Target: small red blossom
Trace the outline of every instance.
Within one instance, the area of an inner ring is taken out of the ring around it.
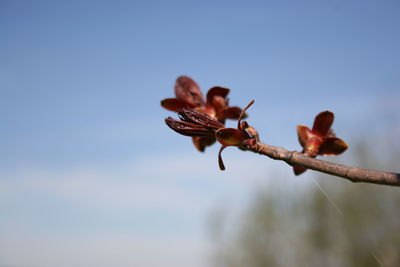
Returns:
[[[222,160],[221,153],[227,146],[236,146],[240,147],[247,144],[251,140],[259,137],[252,135],[257,132],[245,122],[242,122],[241,120],[245,111],[255,101],[252,101],[241,113],[239,117],[237,129],[231,128],[225,128],[221,122],[207,114],[191,108],[184,108],[178,112],[180,120],[173,119],[172,117],[168,117],[165,121],[170,128],[180,134],[194,138],[205,138],[217,140],[222,144],[221,148],[218,154],[218,160],[220,169],[224,171],[225,167]]]
[[[178,113],[180,120],[176,120],[171,117],[165,119],[166,124],[173,130],[177,132],[182,135],[193,137],[215,137],[215,132],[219,129],[223,129],[224,125],[210,116],[206,114],[193,109],[188,108],[184,108]]]
[[[258,134],[256,130],[252,127],[248,125],[247,121],[241,121],[243,117],[244,113],[254,102],[253,99],[243,110],[239,116],[237,129],[233,128],[221,128],[216,131],[216,137],[218,141],[222,145],[220,149],[218,154],[218,158],[219,166],[220,170],[225,170],[225,167],[222,158],[221,154],[224,149],[229,146],[236,146],[243,149],[243,146],[252,145],[258,140]]]
[[[204,99],[199,86],[194,80],[186,76],[181,76],[176,80],[175,87],[175,98],[168,98],[161,101],[161,106],[169,110],[177,112],[185,108],[190,109],[194,109],[206,114],[224,124],[226,119],[238,119],[242,111],[239,107],[230,107],[227,96],[229,93],[230,89],[221,87],[213,87],[207,92],[206,99]],[[212,137],[193,137],[193,142],[197,149],[202,152],[204,151],[206,147],[212,145],[216,139]]]
[[[334,118],[334,114],[329,111],[325,111],[318,114],[315,118],[312,130],[305,126],[301,125],[297,126],[298,139],[300,143],[303,148],[302,153],[314,158],[318,155],[327,156],[339,155],[345,151],[348,147],[347,143],[340,139],[336,137],[331,127],[333,123]],[[298,165],[294,165],[294,173],[298,175],[306,171],[308,169]]]

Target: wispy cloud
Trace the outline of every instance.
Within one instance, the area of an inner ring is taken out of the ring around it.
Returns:
[[[145,156],[111,166],[89,166],[72,169],[58,169],[47,166],[4,171],[0,175],[0,208],[2,216],[0,249],[1,263],[8,264],[38,264],[42,266],[109,266],[116,262],[117,266],[206,266],[207,243],[204,239],[204,224],[209,211],[222,200],[233,204],[243,205],[243,200],[256,183],[268,181],[268,174],[274,167],[262,159],[263,164],[259,164],[260,158],[247,157],[240,152],[233,149],[226,156],[228,171],[223,173],[218,170],[215,151],[210,150],[208,155],[198,153],[192,149],[189,153],[165,155]],[[252,167],[251,176],[248,170]],[[17,255],[24,255],[23,259]]]
[[[0,243],[0,264],[9,264],[13,266],[41,266],[45,267],[84,266],[94,266],[98,267],[107,266],[145,266],[149,267],[168,266],[166,267],[189,266],[197,267],[204,266],[208,266],[207,261],[207,256],[208,246],[206,241],[199,236],[194,236],[184,237],[180,236],[172,237],[152,236],[136,234],[126,234],[120,235],[104,233],[95,235],[79,234],[38,235],[37,233],[30,233],[29,235],[10,233],[2,233],[2,240]]]

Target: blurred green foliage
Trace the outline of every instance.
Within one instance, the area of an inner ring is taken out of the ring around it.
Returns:
[[[250,266],[254,267],[273,266],[352,267],[354,266],[371,267],[379,266],[396,267],[400,266],[400,188],[386,186],[366,184],[356,184],[337,178],[315,173],[314,184],[296,194],[291,195],[283,194],[276,186],[270,185],[263,189],[259,189],[249,207],[228,233],[216,235],[216,242],[217,246],[214,259],[215,266],[232,267]],[[396,142],[392,141],[380,146],[379,152],[365,143],[360,143],[353,148],[352,162],[359,166],[377,169],[384,169],[398,167],[399,150]],[[215,232],[223,232],[226,225],[221,220],[221,224]]]

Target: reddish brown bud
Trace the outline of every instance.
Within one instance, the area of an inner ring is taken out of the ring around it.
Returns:
[[[236,146],[243,149],[243,146],[249,146],[247,145],[254,146],[258,139],[258,135],[254,128],[250,127],[246,122],[241,121],[245,112],[254,102],[253,99],[241,112],[239,116],[238,123],[238,129],[228,128],[222,128],[216,131],[216,138],[222,145],[218,155],[219,166],[221,170],[226,170],[223,162],[221,152],[228,146]],[[249,129],[256,136],[252,136],[247,130]]]
[[[216,131],[216,137],[217,139],[222,145],[227,146],[237,146],[243,143],[247,136],[245,134],[242,130],[231,128],[222,128]]]
[[[318,155],[328,156],[337,155],[342,153],[346,150],[348,146],[342,139],[336,138],[334,133],[331,127],[333,123],[334,118],[334,114],[329,111],[325,111],[318,114],[315,118],[312,130],[305,126],[301,125],[297,126],[298,139],[303,149],[302,153],[303,153],[311,157],[315,157]],[[307,169],[301,166],[294,166],[294,171],[296,175],[303,173]]]
[[[177,98],[182,99],[182,100],[195,106],[203,106],[204,104],[203,96],[197,83],[189,77],[185,76],[181,76],[176,80],[175,87],[175,93]]]
[[[314,121],[312,131],[321,136],[326,136],[328,133],[333,123],[334,118],[334,114],[332,112],[328,111],[324,111],[324,112],[319,113],[316,117]]]
[[[209,129],[202,127],[199,125],[189,122],[176,120],[170,117],[169,117],[165,119],[166,124],[173,130],[180,134],[187,136],[195,137],[198,136],[214,136],[215,134],[215,130],[213,129]]]
[[[329,156],[338,155],[342,153],[348,148],[348,144],[346,143],[342,140],[338,138],[332,137],[328,138],[325,138],[323,143],[322,144],[318,153],[318,155],[327,156]]]
[[[309,139],[304,147],[303,152],[304,153],[312,157],[316,157],[320,149],[320,147],[323,141],[323,138],[316,136],[314,136]]]
[[[254,139],[256,142],[260,141],[259,139],[259,135],[255,128],[251,126],[250,127],[246,121],[242,121],[241,124],[240,128],[244,130],[245,130],[246,134],[247,132],[248,138]]]
[[[175,98],[168,98],[161,101],[161,106],[168,110],[177,112],[178,111],[184,108],[195,108],[195,105],[189,103],[181,99]]]
[[[310,138],[313,136],[314,136],[309,128],[305,126],[301,125],[300,124],[297,128],[298,139],[302,147],[306,147],[305,146]]]
[[[218,96],[214,96],[212,101],[207,103],[210,103],[214,108],[216,113],[221,116],[223,114],[220,114],[221,112],[227,108],[227,103],[225,99],[225,98],[222,97],[217,95]]]
[[[176,98],[169,98],[161,101],[161,105],[165,108],[172,111],[177,111],[181,120],[176,120],[170,117],[165,120],[167,125],[176,132],[186,136],[191,136],[195,147],[200,151],[204,151],[205,147],[214,143],[217,139],[222,145],[219,155],[219,164],[221,169],[225,168],[222,161],[221,154],[222,150],[227,146],[237,146],[242,149],[247,145],[243,142],[252,138],[256,141],[255,137],[251,133],[253,129],[255,134],[256,132],[253,128],[249,129],[247,123],[246,129],[240,127],[242,118],[246,117],[245,110],[255,101],[253,101],[243,110],[237,107],[229,107],[227,96],[229,93],[230,89],[221,87],[214,87],[209,90],[206,97],[206,102],[204,100],[199,87],[195,81],[186,76],[181,76],[176,80],[175,89]],[[225,119],[238,119],[238,129],[224,128]]]
[[[224,127],[224,125],[210,116],[204,113],[191,109],[186,109],[186,108],[179,112],[178,113],[179,117],[183,120],[185,121],[192,122],[205,128],[207,128],[216,130]]]
[[[224,99],[226,98],[230,91],[230,89],[221,87],[212,87],[208,92],[206,98],[206,99],[208,103],[212,103],[215,96],[218,96]]]
[[[194,80],[186,76],[181,76],[176,80],[175,87],[175,92],[176,98],[168,98],[161,101],[161,106],[172,111],[178,112],[184,109],[194,109],[198,111],[209,115],[213,118],[218,120],[220,123],[224,124],[226,119],[238,119],[242,110],[237,107],[229,107],[227,96],[231,89],[220,87],[212,87],[208,92],[205,101],[198,85]],[[204,151],[205,147],[214,143],[201,138],[199,139],[193,140],[194,144],[199,151]],[[186,121],[193,122],[190,120],[186,119]]]
[[[238,107],[230,107],[223,110],[223,116],[228,119],[237,119],[239,118],[242,111],[243,110]],[[241,117],[245,118],[248,116],[245,114]]]

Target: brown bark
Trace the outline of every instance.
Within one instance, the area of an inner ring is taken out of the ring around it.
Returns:
[[[333,175],[355,182],[360,182],[396,186],[400,186],[400,173],[396,173],[370,170],[338,164],[330,162],[309,157],[299,152],[293,151],[289,151],[283,148],[267,145],[259,142],[247,149],[263,155],[264,155],[276,160],[282,160],[292,166],[294,165],[298,165],[317,171]]]

